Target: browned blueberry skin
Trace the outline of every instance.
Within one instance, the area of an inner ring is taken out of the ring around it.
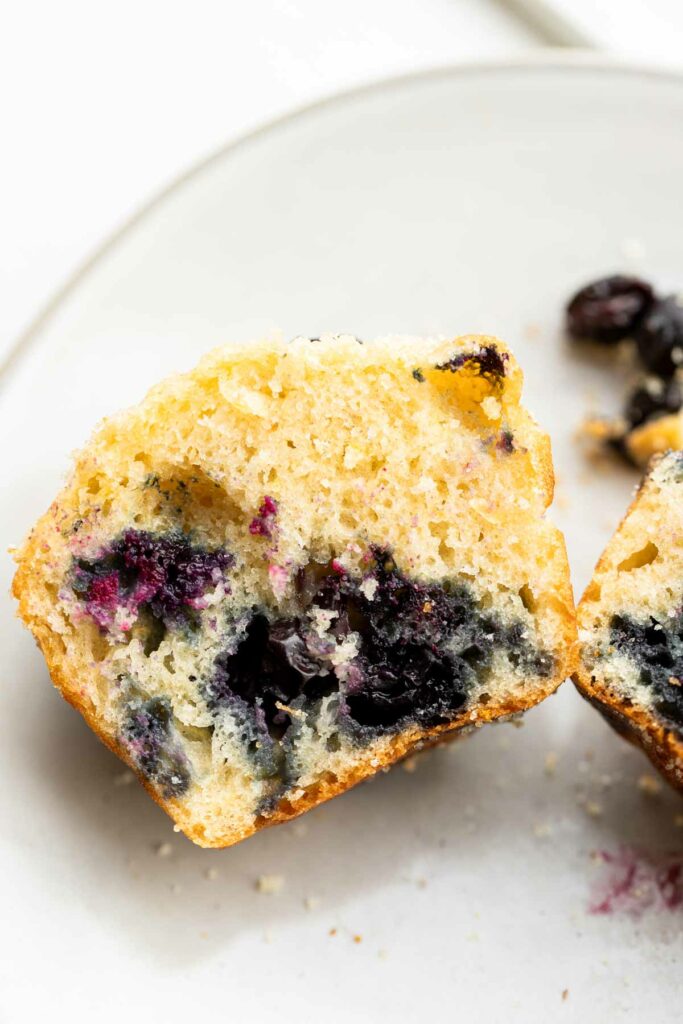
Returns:
[[[582,288],[571,298],[566,308],[566,325],[569,336],[581,340],[589,340],[606,345],[612,345],[633,334],[653,303],[654,293],[650,284],[638,278],[621,275],[614,275],[591,282]]]

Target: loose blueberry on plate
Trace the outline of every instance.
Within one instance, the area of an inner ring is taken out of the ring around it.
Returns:
[[[580,289],[570,300],[566,308],[567,331],[573,338],[592,341],[606,345],[612,345],[633,334],[653,302],[653,289],[648,283],[638,278],[621,275],[615,275],[594,281]]]
[[[683,365],[683,309],[678,296],[672,295],[667,297],[658,299],[652,304],[638,327],[635,337],[639,358],[647,370],[664,378],[672,376],[677,369]]]

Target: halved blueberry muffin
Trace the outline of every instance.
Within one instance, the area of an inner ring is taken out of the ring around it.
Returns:
[[[670,452],[655,458],[626,516],[604,552],[577,610],[581,661],[575,679],[580,690],[624,736],[641,745],[652,761],[673,784],[683,789],[683,452]]]
[[[524,710],[550,694],[571,670],[575,637],[574,612],[563,537],[544,517],[554,487],[548,440],[519,403],[522,375],[509,352],[493,338],[425,339],[392,337],[365,344],[347,335],[283,342],[277,339],[208,354],[193,372],[170,378],[152,390],[139,406],[103,423],[77,459],[71,479],[19,551],[14,588],[22,615],[45,654],[54,682],[108,745],[120,755],[189,837],[203,846],[225,846],[316,805],[418,748],[463,729]]]

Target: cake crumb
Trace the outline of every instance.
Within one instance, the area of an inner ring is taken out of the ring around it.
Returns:
[[[284,885],[284,880],[283,876],[274,874],[268,875],[260,875],[256,882],[256,888],[260,893],[269,894],[276,894],[280,892]]]
[[[361,582],[359,589],[367,599],[367,600],[372,601],[378,588],[378,581],[375,579],[366,579]]]
[[[643,793],[649,796],[657,796],[661,791],[662,786],[660,781],[654,776],[648,773],[643,773],[639,778],[637,784],[639,790]]]
[[[644,245],[640,240],[632,237],[622,239],[621,246],[620,245],[622,257],[632,266],[638,267],[643,263],[646,254]]]
[[[169,842],[164,842],[156,845],[156,855],[163,858],[167,858],[172,855],[173,849]]]
[[[332,927],[334,928],[330,928],[328,933],[330,937],[333,937],[337,935],[337,927]]]
[[[116,787],[123,787],[132,784],[135,780],[135,776],[130,770],[126,770],[115,775],[113,779],[113,785]]]
[[[492,421],[498,420],[501,415],[501,409],[500,402],[493,396],[489,395],[482,400],[480,404],[485,416]]]
[[[544,772],[546,776],[553,777],[556,773],[558,761],[558,756],[553,750],[546,753],[544,761]]]
[[[212,881],[216,880],[219,876],[218,870],[215,868],[209,868],[204,872],[204,876],[207,880]]]
[[[533,828],[533,833],[537,839],[545,839],[550,837],[553,831],[551,825],[546,822],[537,822]]]
[[[307,911],[311,912],[318,908],[320,904],[319,898],[311,896],[306,896],[303,901],[304,906]]]
[[[592,800],[587,800],[585,804],[585,811],[590,817],[597,818],[602,816],[603,810],[602,805],[598,801]]]
[[[417,769],[417,759],[414,757],[409,757],[402,762],[402,766],[404,771],[410,774],[414,773]]]
[[[362,936],[359,934],[354,934],[353,936],[353,940],[354,944],[360,944],[362,941]]]
[[[567,1001],[569,994],[569,989],[565,988],[562,992],[561,996],[562,1000],[563,1001]]]

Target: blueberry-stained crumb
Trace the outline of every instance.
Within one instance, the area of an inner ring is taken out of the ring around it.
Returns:
[[[297,582],[301,615],[287,618],[270,618],[264,611],[254,611],[238,643],[218,656],[206,688],[206,701],[215,716],[236,706],[253,708],[256,725],[274,741],[282,741],[293,723],[315,711],[321,699],[338,693],[337,712],[338,727],[357,739],[413,723],[426,728],[447,722],[466,704],[476,685],[486,679],[496,650],[506,653],[512,665],[532,675],[547,677],[553,670],[553,657],[532,645],[521,622],[504,623],[493,613],[479,607],[472,589],[461,580],[430,584],[411,579],[399,569],[388,551],[376,548],[371,551],[371,566],[362,577],[348,573],[335,559],[325,565],[314,562],[300,571]],[[340,646],[350,644],[350,655],[343,663],[334,657]],[[329,626],[322,634],[311,623],[322,618]]]
[[[135,617],[143,608],[170,627],[179,624],[186,611],[201,609],[204,593],[222,582],[235,560],[223,549],[210,550],[194,544],[181,532],[165,535],[129,529],[92,559],[77,559],[72,568],[72,589],[83,602],[86,611],[102,629],[111,628],[120,609]]]
[[[497,450],[504,454],[512,454],[515,449],[513,432],[508,429],[503,429],[500,433],[496,445]]]
[[[264,496],[263,501],[258,510],[257,514],[251,521],[249,525],[249,532],[253,535],[268,538],[272,537],[276,518],[278,513],[278,504],[276,500],[269,496]]]
[[[656,709],[667,721],[679,728],[683,727],[683,613],[679,613],[662,621],[651,615],[640,622],[627,614],[614,615],[610,624],[610,642],[619,653],[627,656],[638,668],[639,682],[652,690]]]
[[[172,730],[172,713],[168,701],[162,698],[153,698],[144,702],[134,702],[128,707],[121,733],[122,743],[142,773],[159,788],[165,798],[176,798],[185,794],[190,784],[190,772],[187,760],[180,749],[173,743]]]
[[[412,370],[412,376],[416,381],[420,383],[424,383],[426,379],[420,368],[416,368]]]

